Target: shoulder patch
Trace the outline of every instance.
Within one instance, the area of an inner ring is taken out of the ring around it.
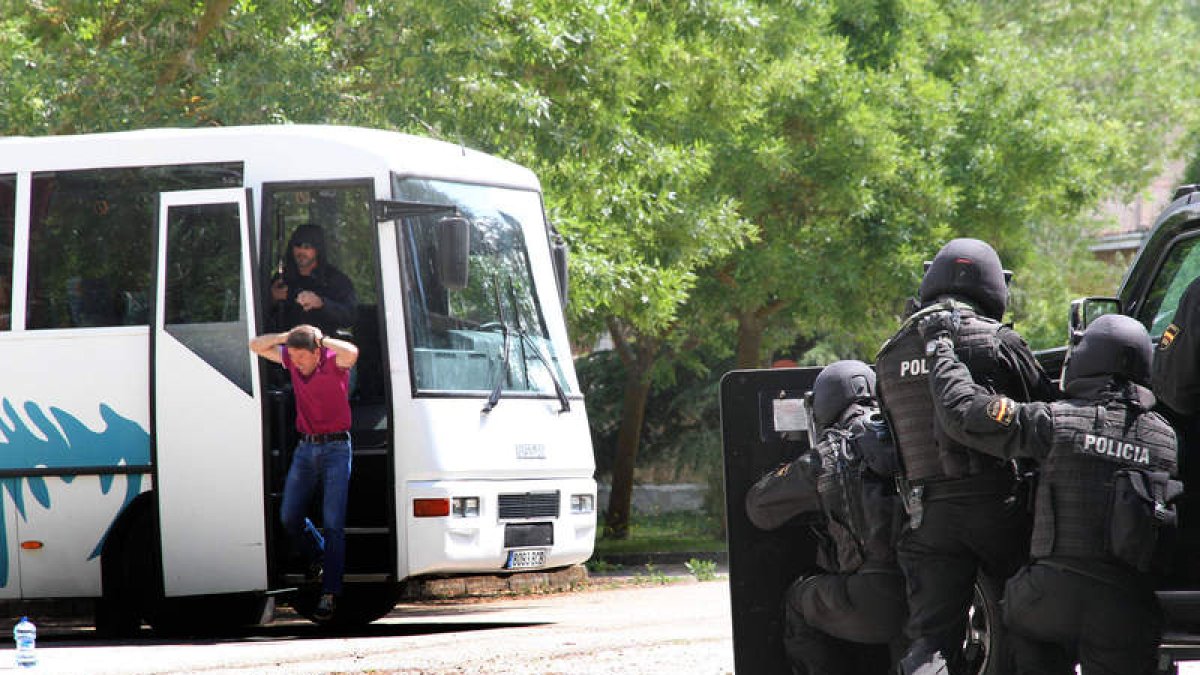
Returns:
[[[1000,397],[989,402],[986,411],[989,418],[1003,426],[1009,426],[1012,422],[1015,416],[1015,403],[1010,399],[1006,397]]]
[[[1165,329],[1159,342],[1158,348],[1161,350],[1165,350],[1169,348],[1181,331],[1180,327],[1172,323]]]

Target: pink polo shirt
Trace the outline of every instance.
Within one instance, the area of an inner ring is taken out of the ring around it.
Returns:
[[[320,360],[316,369],[307,378],[294,368],[287,347],[282,346],[282,365],[288,370],[293,386],[297,412],[296,427],[299,432],[306,434],[321,434],[348,431],[351,425],[351,414],[348,399],[349,370],[338,367],[335,362],[336,352],[330,348],[322,348]]]

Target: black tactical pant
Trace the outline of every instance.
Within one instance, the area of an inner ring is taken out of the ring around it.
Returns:
[[[913,641],[919,640],[940,652],[949,664],[952,674],[967,671],[962,652],[968,610],[973,598],[974,584],[980,572],[1000,582],[1011,576],[1027,561],[1030,529],[1030,517],[1023,504],[1008,496],[992,494],[932,500],[924,503],[923,523],[915,530],[906,530],[898,545],[898,560],[906,578],[909,615],[906,634]]]
[[[792,665],[805,667],[810,675],[864,675],[889,673],[902,645],[905,619],[904,580],[898,570],[814,576],[798,580],[789,588],[785,597],[784,645]]]
[[[1074,674],[1074,663],[1080,663],[1083,675],[1134,675],[1155,673],[1157,649],[1162,629],[1162,613],[1148,579],[1131,571],[1123,578],[1102,580],[1052,566],[1056,563],[1052,559],[1025,567],[1008,582],[1003,603],[1003,614],[1019,673],[1023,675],[1047,675]]]

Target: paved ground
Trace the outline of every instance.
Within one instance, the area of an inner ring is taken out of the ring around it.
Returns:
[[[639,673],[722,675],[733,671],[728,585],[724,578],[702,583],[673,569],[657,568],[634,579],[594,580],[589,590],[563,594],[522,596],[476,601],[400,605],[390,616],[360,632],[326,635],[307,622],[288,617],[247,634],[200,640],[147,640],[121,643],[97,640],[90,628],[65,626],[43,630],[39,640],[40,673],[88,673],[98,675],[126,675],[138,673],[285,673],[574,674],[589,675]],[[0,672],[13,671],[10,651],[0,653]]]
[[[725,675],[734,673],[727,579],[698,582],[679,565],[664,564],[595,574],[585,590],[569,593],[402,604],[386,618],[360,631],[329,634],[283,610],[275,624],[239,634],[206,639],[170,640],[151,638],[122,642],[98,640],[90,627],[75,623],[49,624],[41,630],[38,651],[41,663],[34,673],[116,675],[159,673],[249,674],[254,673],[326,673],[399,675],[611,675],[631,673]],[[0,672],[17,672],[8,649],[0,651]],[[1180,665],[1183,675],[1200,675],[1200,661]]]

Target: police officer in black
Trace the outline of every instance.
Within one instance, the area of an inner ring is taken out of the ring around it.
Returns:
[[[273,279],[269,289],[272,306],[270,318],[275,331],[282,332],[301,324],[315,325],[326,335],[336,335],[340,330],[353,327],[357,305],[357,298],[351,279],[329,262],[325,236],[322,228],[311,223],[297,226],[290,238],[282,272]]]
[[[760,480],[747,494],[746,507],[750,520],[761,529],[774,529],[801,513],[821,514],[814,527],[822,544],[817,563],[829,573],[798,579],[785,593],[784,642],[789,660],[798,671],[816,675],[887,673],[902,649],[905,608],[903,578],[895,562],[895,539],[902,524],[902,512],[893,482],[897,467],[894,447],[874,400],[875,374],[865,362],[848,360],[836,362],[823,369],[814,382],[812,408],[817,440],[814,448]]]
[[[920,327],[932,350],[930,383],[945,433],[998,458],[1032,457],[1040,461],[1031,552],[1033,561],[1007,583],[1003,613],[1020,673],[1074,674],[1074,663],[1081,663],[1083,675],[1154,673],[1162,622],[1151,575],[1157,532],[1173,520],[1171,503],[1182,487],[1169,479],[1177,471],[1176,436],[1170,425],[1151,409],[1155,400],[1149,389],[1152,347],[1147,331],[1137,320],[1117,314],[1096,318],[1070,352],[1061,378],[1066,399],[1057,402],[1021,404],[979,386],[954,349],[955,321],[948,311],[924,319]]]
[[[968,611],[980,571],[995,585],[1012,575],[1027,559],[1030,521],[1028,509],[1017,496],[1017,473],[1012,463],[983,453],[947,435],[937,420],[930,391],[925,341],[917,329],[921,318],[944,307],[954,307],[959,318],[956,347],[975,380],[989,391],[1020,401],[1054,399],[1054,387],[1021,337],[1000,321],[1007,306],[1007,278],[996,252],[987,243],[973,239],[956,239],[947,243],[929,264],[919,290],[920,306],[882,347],[876,361],[880,400],[898,447],[903,473],[900,483],[910,525],[898,543],[898,560],[906,578],[909,613],[907,633],[913,644],[899,666],[904,675],[946,668],[952,673],[969,673],[976,665],[963,649]]]

